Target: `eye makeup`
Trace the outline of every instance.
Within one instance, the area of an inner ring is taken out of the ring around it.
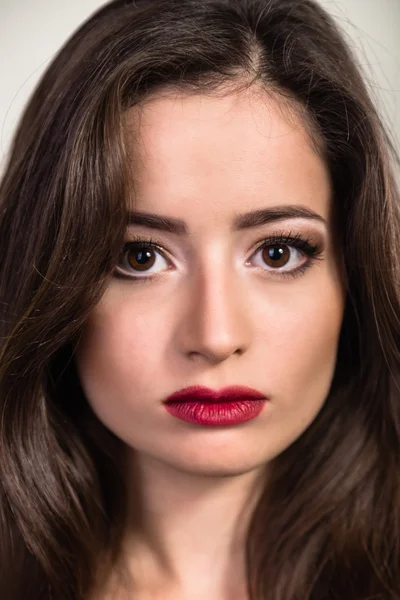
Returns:
[[[319,242],[314,241],[312,237],[299,232],[295,233],[290,230],[281,230],[260,240],[251,256],[256,255],[260,252],[268,251],[268,258],[278,263],[290,248],[289,254],[297,253],[303,257],[301,265],[290,269],[272,267],[265,264],[266,268],[260,267],[250,267],[257,269],[268,277],[280,278],[291,277],[298,277],[302,275],[313,265],[315,261],[323,259],[323,247]],[[152,255],[158,255],[168,263],[168,268],[163,270],[163,273],[173,267],[173,262],[168,251],[163,246],[163,242],[145,235],[137,235],[125,243],[122,249],[119,262],[115,269],[114,276],[119,279],[129,280],[134,283],[149,283],[158,277],[161,273],[154,273],[135,275],[135,269],[128,257],[137,254],[141,260],[152,259]],[[137,268],[136,273],[145,273],[147,272]],[[245,264],[250,265],[249,259]],[[150,266],[154,266],[154,261]]]

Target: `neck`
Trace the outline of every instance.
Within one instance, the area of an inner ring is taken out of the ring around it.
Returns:
[[[130,513],[123,548],[126,563],[133,578],[135,589],[172,589],[190,598],[194,589],[204,597],[226,598],[230,600],[235,597],[245,598],[246,582],[245,547],[247,528],[262,488],[265,470],[260,469],[234,476],[219,476],[178,471],[167,465],[151,458],[135,457],[131,474]]]

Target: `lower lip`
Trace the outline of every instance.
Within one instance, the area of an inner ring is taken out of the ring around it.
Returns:
[[[184,402],[173,402],[165,404],[166,410],[173,416],[181,420],[192,423],[209,426],[223,426],[240,424],[251,420],[257,417],[261,412],[267,399],[260,400],[243,400],[228,402],[220,402],[216,403],[196,401]]]

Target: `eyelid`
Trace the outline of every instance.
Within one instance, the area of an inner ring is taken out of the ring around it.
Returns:
[[[136,235],[124,243],[121,253],[121,259],[125,254],[129,250],[136,245],[139,247],[156,249],[157,251],[167,263],[171,266],[172,261],[169,256],[169,252],[164,248],[162,241],[157,240],[153,237],[144,236],[140,235]],[[158,273],[146,275],[136,275],[128,274],[118,263],[114,272],[114,276],[118,278],[125,279],[133,281],[150,282],[152,279],[160,274]]]
[[[324,244],[306,235],[299,232],[287,231],[282,230],[262,239],[257,246],[252,252],[246,264],[249,265],[252,258],[265,248],[269,246],[284,246],[294,249],[306,258],[299,266],[287,269],[285,266],[279,268],[254,266],[261,275],[265,277],[282,279],[286,277],[290,277],[294,278],[303,275],[307,269],[311,267],[315,262],[324,258]]]
[[[307,231],[308,232],[303,232],[296,230],[291,229],[281,229],[272,231],[270,234],[264,234],[254,245],[254,249],[259,248],[264,243],[278,244],[280,243],[289,245],[297,242],[306,242],[311,246],[323,247],[322,237],[320,234]]]
[[[170,262],[172,261],[171,254],[164,246],[164,241],[156,239],[153,236],[137,235],[125,242],[121,253],[125,252],[133,246],[138,245],[145,247],[153,248],[157,250],[164,258]]]

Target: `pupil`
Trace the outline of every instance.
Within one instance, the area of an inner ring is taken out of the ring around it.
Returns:
[[[131,267],[136,270],[143,271],[153,266],[155,262],[154,251],[148,248],[144,248],[143,250],[137,249],[129,251],[127,255],[127,259]]]
[[[269,257],[273,260],[279,261],[281,259],[284,252],[284,250],[283,248],[273,247],[274,248],[269,248],[268,254],[269,252]]]
[[[276,245],[264,248],[264,254],[263,256],[266,263],[275,268],[280,268],[286,265],[290,258],[290,253],[289,248],[285,245]]]
[[[151,258],[151,252],[148,250],[144,251],[138,251],[135,258],[138,263],[141,264],[146,264],[147,260]]]

